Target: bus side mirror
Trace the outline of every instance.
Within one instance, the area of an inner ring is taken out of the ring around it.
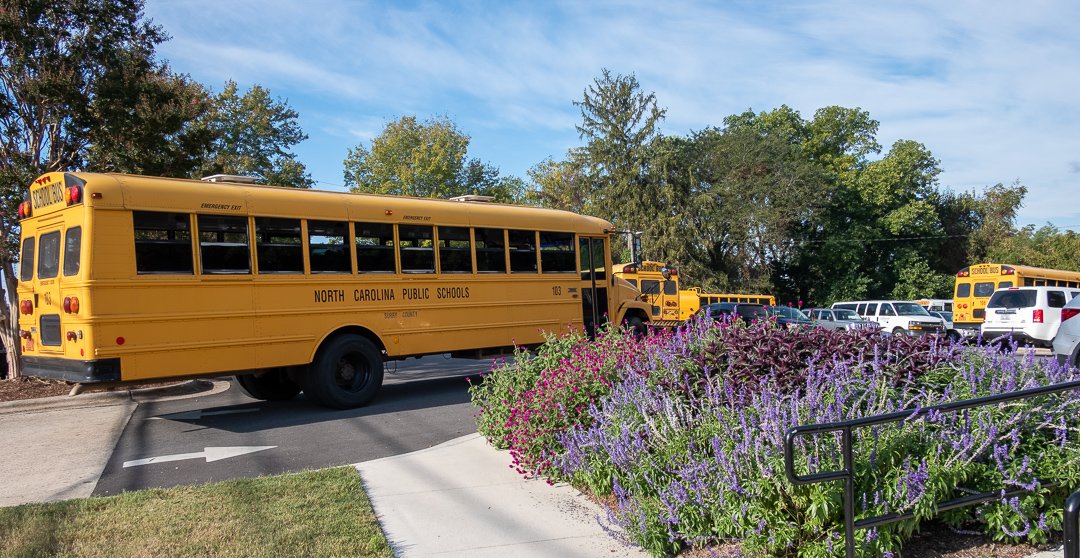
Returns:
[[[664,267],[661,272],[664,279],[666,280],[670,280],[671,276],[671,272],[669,268]]]

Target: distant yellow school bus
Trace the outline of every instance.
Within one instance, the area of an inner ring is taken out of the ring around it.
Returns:
[[[996,289],[1023,286],[1058,286],[1075,288],[1080,287],[1080,272],[1050,269],[1008,264],[987,263],[973,265],[960,270],[956,275],[953,304],[953,319],[955,327],[959,329],[979,329],[985,317],[985,307],[990,297]]]
[[[756,303],[766,305],[775,305],[775,298],[770,295],[738,294],[730,293],[703,293],[696,287],[685,289],[681,288],[678,270],[661,262],[651,261],[643,261],[634,263],[618,264],[613,267],[615,275],[624,279],[641,291],[642,297],[650,306],[651,325],[660,326],[676,326],[686,321],[705,305],[720,302]]]
[[[381,386],[384,360],[448,352],[472,356],[543,342],[543,333],[582,327],[591,332],[608,320],[637,326],[649,318],[637,291],[611,273],[609,222],[567,212],[499,204],[367,195],[126,175],[56,172],[37,178],[19,209],[22,232],[18,294],[22,365],[26,375],[80,382],[129,381],[238,373],[238,383],[256,399],[290,399],[300,392],[328,407],[349,408],[370,402]]]

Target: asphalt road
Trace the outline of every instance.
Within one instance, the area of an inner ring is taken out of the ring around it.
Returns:
[[[342,411],[320,407],[300,396],[288,402],[263,402],[248,397],[234,382],[228,390],[209,396],[140,404],[128,422],[94,490],[94,495],[111,495],[127,490],[213,482],[223,480],[346,465],[423,449],[476,431],[475,412],[468,395],[466,377],[475,377],[491,368],[490,361],[453,359],[438,356],[389,364],[383,389],[373,403],[361,409]]]

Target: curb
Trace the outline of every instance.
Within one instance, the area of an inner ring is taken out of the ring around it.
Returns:
[[[0,402],[0,415],[64,409],[121,405],[133,402],[137,403],[153,401],[162,398],[178,398],[206,392],[224,391],[230,382],[224,381],[217,382],[203,379],[195,379],[169,386],[98,392],[88,392],[75,395],[65,395],[5,402]],[[223,388],[217,384],[224,384]]]

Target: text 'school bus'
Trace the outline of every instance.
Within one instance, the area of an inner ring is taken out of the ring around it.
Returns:
[[[57,172],[36,179],[19,211],[22,233],[18,297],[23,371],[26,375],[80,382],[112,382],[232,374],[250,395],[265,400],[289,399],[301,391],[323,405],[342,409],[364,405],[380,390],[385,360],[440,353],[477,356],[543,342],[543,333],[583,327],[591,333],[604,322],[639,324],[649,319],[637,291],[611,273],[609,222],[568,212],[500,204],[327,192],[267,186],[124,175]]]
[[[1041,268],[1018,265],[989,263],[972,265],[959,271],[956,275],[953,304],[953,322],[955,328],[979,330],[985,316],[985,307],[994,291],[1001,288],[1028,286],[1058,286],[1072,288],[1080,287],[1080,272]]]
[[[673,327],[680,325],[698,312],[702,306],[720,302],[752,303],[766,305],[775,305],[775,298],[769,295],[726,293],[702,293],[699,287],[683,288],[680,282],[680,276],[677,269],[661,262],[651,261],[642,261],[624,264],[615,264],[613,268],[615,275],[625,280],[641,291],[643,300],[650,305],[650,325]]]

